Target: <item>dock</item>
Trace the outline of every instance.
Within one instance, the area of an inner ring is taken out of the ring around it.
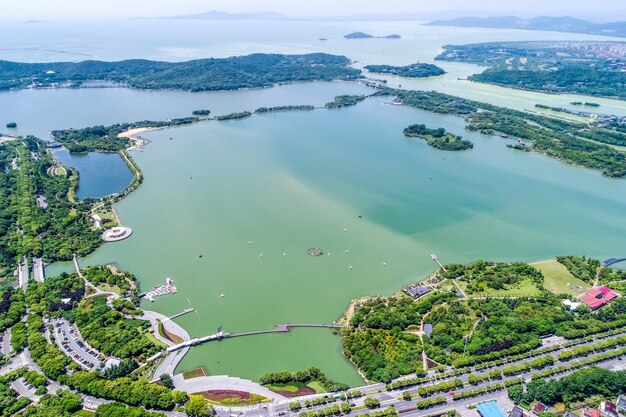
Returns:
[[[447,271],[443,264],[441,263],[436,254],[431,254],[431,258],[438,264],[440,268],[447,272]]]
[[[176,287],[173,284],[172,278],[168,277],[166,281],[165,285],[156,286],[150,291],[147,292],[142,296],[154,303],[155,297],[162,296],[170,294],[175,294],[177,291]]]

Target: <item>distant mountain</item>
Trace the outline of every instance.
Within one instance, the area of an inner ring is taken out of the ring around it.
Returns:
[[[535,30],[590,34],[621,37],[626,37],[626,22],[596,23],[583,20],[567,16],[561,17],[556,17],[544,16],[533,18],[522,18],[514,16],[502,16],[500,17],[488,17],[484,18],[476,17],[464,17],[447,20],[438,20],[430,22],[426,25],[438,26],[474,27]]]
[[[352,32],[352,33],[344,35],[345,40],[346,39],[368,39],[375,38],[396,39],[400,39],[401,37],[400,35],[396,34],[392,34],[384,36],[374,36],[370,34],[362,32]]]
[[[192,19],[215,20],[277,20],[286,18],[286,16],[279,13],[271,12],[240,13],[231,13],[219,11],[211,11],[202,13],[183,15],[161,17],[164,19]]]

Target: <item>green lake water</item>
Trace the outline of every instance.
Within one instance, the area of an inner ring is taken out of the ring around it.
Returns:
[[[505,147],[507,140],[464,132],[462,119],[386,104],[387,99],[375,98],[349,109],[263,115],[239,121],[211,122],[149,134],[153,141],[143,153],[133,155],[146,175],[142,187],[118,205],[122,220],[135,229],[131,239],[107,246],[83,260],[83,264],[115,261],[139,276],[144,290],[173,276],[180,292],[145,305],[171,315],[191,304],[198,312],[177,319],[194,337],[213,333],[218,325],[231,332],[268,329],[279,323],[330,323],[342,313],[350,299],[364,295],[393,293],[405,284],[421,279],[435,268],[429,254],[435,253],[445,262],[468,262],[479,258],[497,260],[534,260],[571,253],[599,256],[618,255],[625,242],[626,220],[621,214],[626,210],[625,182],[606,179],[594,171],[572,167],[538,155],[520,153]],[[319,366],[333,378],[358,385],[360,379],[350,364],[341,356],[339,339],[328,330],[302,329],[286,335],[254,336],[207,344],[193,349],[180,364],[180,370],[205,365],[210,373],[257,378],[266,371]],[[412,122],[444,127],[474,141],[475,149],[453,154],[434,150],[421,141],[404,139],[402,129]],[[329,254],[315,259],[305,254],[309,247],[319,247]]]
[[[219,324],[228,332],[269,329],[279,323],[330,323],[338,318],[351,299],[362,295],[391,294],[435,270],[429,254],[436,253],[443,262],[469,262],[479,258],[495,260],[534,260],[572,253],[601,257],[619,256],[626,245],[626,181],[605,179],[595,171],[568,166],[550,158],[506,149],[506,139],[465,132],[463,119],[388,104],[386,98],[372,98],[350,109],[260,115],[238,121],[210,122],[145,134],[152,141],[143,152],[133,154],[145,176],[143,185],[116,207],[124,223],[135,231],[127,241],[106,245],[80,262],[84,265],[114,262],[137,276],[144,291],[172,276],[179,292],[142,305],[170,315],[192,305],[198,312],[176,319],[193,337],[214,333]],[[583,35],[425,27],[409,22],[282,22],[267,29],[267,22],[211,23],[140,22],[112,25],[111,38],[103,39],[97,22],[88,28],[50,23],[10,27],[0,57],[23,60],[144,57],[173,60],[256,52],[302,52],[320,51],[347,54],[361,65],[371,63],[407,64],[418,60],[431,61],[443,44],[493,40],[574,39]],[[118,89],[47,90],[0,93],[1,117],[18,122],[18,133],[47,137],[49,130],[146,119],[162,119],[187,116],[195,109],[208,108],[219,114],[285,104],[323,104],[339,94],[364,94],[371,90],[349,83],[314,83],[236,92],[196,93]],[[363,381],[342,355],[339,338],[326,329],[300,329],[286,334],[243,337],[194,347],[180,364],[179,371],[204,365],[211,374],[226,374],[256,379],[265,372],[318,366],[332,378],[358,386]],[[519,109],[539,103],[563,106],[579,96],[553,96],[474,84],[459,79],[479,70],[475,65],[443,64],[450,74],[440,78],[411,81],[390,77],[390,85],[437,90]],[[474,150],[457,153],[436,151],[419,140],[406,140],[401,131],[412,122],[443,128],[474,141]],[[402,40],[346,41],[340,36],[356,29],[377,33],[402,33]],[[623,102],[597,99],[607,113],[626,114]],[[98,165],[96,181],[120,175],[117,168]],[[51,276],[73,267],[68,264],[53,264],[45,271]],[[310,247],[319,247],[329,254],[314,259],[305,253]],[[45,36],[57,42],[57,48],[46,47]],[[324,35],[331,39],[324,44],[316,40]]]

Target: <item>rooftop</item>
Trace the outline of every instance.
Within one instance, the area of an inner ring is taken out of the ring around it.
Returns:
[[[505,413],[502,411],[495,401],[491,401],[483,403],[477,405],[478,411],[482,417],[506,417]]]

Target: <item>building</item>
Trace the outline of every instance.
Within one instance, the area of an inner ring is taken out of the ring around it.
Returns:
[[[595,310],[609,303],[613,299],[617,297],[617,295],[614,291],[604,285],[599,287],[590,289],[582,295],[578,296],[578,300],[588,305],[591,310]]]
[[[546,411],[548,408],[547,406],[541,403],[537,403],[532,409],[533,413],[538,414]]]
[[[518,406],[515,406],[511,411],[508,416],[509,417],[529,417],[527,416],[529,415],[525,414],[525,410]]]
[[[429,287],[423,285],[421,286],[416,285],[418,284],[413,284],[408,287],[407,287],[403,290],[405,293],[413,298],[418,298],[424,295],[429,293],[430,291]]]
[[[618,411],[622,412],[626,412],[626,396],[619,396],[617,400],[616,404]]]
[[[619,413],[618,412],[617,405],[609,401],[603,401],[605,402],[601,402],[600,407],[599,409],[602,416],[605,417],[618,417]]]
[[[585,408],[583,412],[583,417],[601,417],[601,414],[600,410],[592,408]]]
[[[495,401],[489,401],[487,402],[481,403],[476,406],[479,414],[482,417],[506,417],[505,413],[500,408]]]

